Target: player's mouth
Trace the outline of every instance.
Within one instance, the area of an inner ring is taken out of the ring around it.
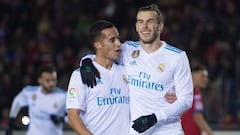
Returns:
[[[118,53],[122,52],[121,51],[121,49],[116,49],[115,51]]]
[[[141,32],[143,36],[150,36],[151,32],[149,31],[145,31]]]

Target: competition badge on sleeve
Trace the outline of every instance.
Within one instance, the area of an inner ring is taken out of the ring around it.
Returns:
[[[77,89],[75,88],[70,88],[68,92],[68,97],[73,98],[75,98],[77,94]]]

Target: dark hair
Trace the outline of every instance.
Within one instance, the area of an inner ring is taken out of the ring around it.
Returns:
[[[141,11],[153,11],[157,13],[157,19],[158,23],[163,22],[163,19],[161,11],[159,10],[157,5],[155,4],[150,4],[152,5],[144,6],[139,8],[137,13]]]
[[[56,70],[54,66],[52,65],[42,65],[39,69],[37,74],[39,78],[42,74],[42,73],[47,72],[47,73],[51,73],[56,72]]]
[[[192,66],[191,71],[192,72],[199,72],[197,71],[207,70],[207,68],[203,65],[197,64],[199,65],[196,65]]]
[[[114,24],[108,21],[104,20],[101,20],[97,21],[91,26],[89,30],[88,37],[89,42],[93,45],[94,42],[103,36],[102,33],[103,30],[109,28],[115,27]]]

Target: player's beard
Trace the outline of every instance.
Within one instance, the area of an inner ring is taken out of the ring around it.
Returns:
[[[50,86],[51,87],[42,86],[43,90],[47,93],[49,93],[53,92],[54,87]]]
[[[142,36],[139,35],[141,41],[145,44],[151,44],[157,39],[158,35],[158,33],[156,29],[153,31],[152,37],[151,35],[150,39],[146,39],[146,40],[140,37]]]

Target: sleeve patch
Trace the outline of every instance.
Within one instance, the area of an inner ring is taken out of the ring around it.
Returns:
[[[75,88],[70,88],[68,91],[68,98],[75,98],[77,95],[77,89]]]

